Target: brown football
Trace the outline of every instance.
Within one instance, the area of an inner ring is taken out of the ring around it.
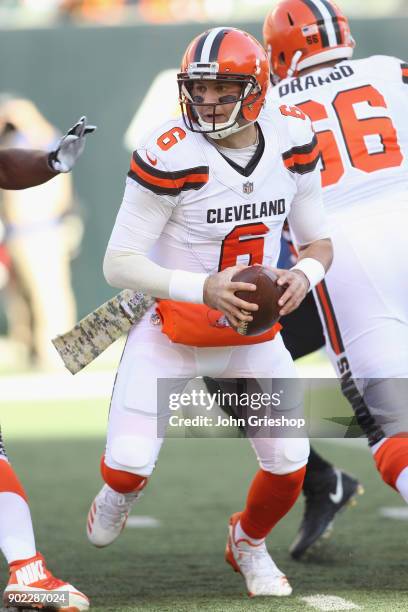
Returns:
[[[259,307],[258,311],[251,313],[253,317],[253,321],[241,325],[235,330],[240,334],[249,336],[262,334],[271,328],[279,319],[279,312],[281,307],[278,305],[278,301],[287,287],[277,285],[277,277],[272,271],[265,267],[260,265],[254,265],[248,267],[234,275],[232,281],[246,282],[255,284],[257,288],[255,292],[245,291],[236,291],[237,297],[251,303],[256,303]]]

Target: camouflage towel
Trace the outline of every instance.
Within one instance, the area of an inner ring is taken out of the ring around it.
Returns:
[[[130,290],[123,290],[119,294],[107,301],[85,317],[70,331],[53,339],[53,343],[68,370],[74,375],[99,356],[103,351],[120,337],[128,332],[132,325],[141,319],[146,312],[154,303],[154,298],[140,293],[136,293]]]

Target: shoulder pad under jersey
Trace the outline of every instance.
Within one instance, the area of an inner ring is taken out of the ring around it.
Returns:
[[[131,164],[128,176],[134,180],[143,187],[159,195],[179,196],[182,191],[201,189],[208,181],[209,169],[192,133],[187,130],[180,120],[174,120],[163,124],[142,141],[132,155]]]
[[[353,60],[349,62],[358,76],[366,78],[369,82],[370,77],[382,77],[380,78],[387,81],[408,83],[408,63],[405,61],[393,56],[379,55],[374,55],[363,59]]]
[[[274,121],[278,130],[282,156],[285,167],[292,173],[303,174],[313,171],[317,164],[320,157],[320,150],[317,138],[310,120],[308,116],[301,110],[298,107],[284,104],[279,101],[275,101],[269,100],[269,118]]]

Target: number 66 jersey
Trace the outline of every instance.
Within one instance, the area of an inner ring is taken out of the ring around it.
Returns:
[[[319,69],[298,78],[287,78],[271,89],[271,98],[282,103],[296,105],[308,115],[313,123],[322,153],[320,165],[325,207],[328,212],[356,211],[357,207],[383,197],[387,198],[392,194],[408,197],[408,122],[406,116],[408,104],[408,65],[395,57],[374,56],[365,59],[341,61],[335,67]]]
[[[339,376],[378,377],[408,377],[408,294],[407,290],[408,266],[408,242],[406,238],[408,223],[408,64],[393,57],[375,56],[364,59],[339,61],[334,67],[318,68],[297,78],[287,78],[272,89],[269,104],[295,104],[311,118],[322,153],[319,164],[323,189],[323,197],[333,241],[334,262],[323,283],[317,288],[316,297],[326,335],[328,350]]]

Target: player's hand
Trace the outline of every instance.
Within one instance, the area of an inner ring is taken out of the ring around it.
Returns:
[[[66,173],[71,170],[82,153],[84,149],[85,145],[86,136],[96,130],[96,126],[87,124],[87,119],[84,115],[67,133],[60,141],[57,148],[50,153],[48,160],[50,166],[54,171]]]
[[[247,302],[238,298],[235,294],[236,291],[256,291],[256,285],[251,283],[237,282],[230,281],[234,275],[241,270],[247,267],[243,265],[235,265],[215,274],[209,276],[206,280],[204,286],[204,303],[211,307],[224,313],[231,326],[237,327],[243,322],[249,322],[253,319],[250,313],[258,310],[258,305]]]
[[[272,268],[272,271],[278,276],[277,285],[282,286],[287,285],[286,290],[278,302],[278,303],[281,308],[279,314],[282,316],[289,314],[297,308],[306,296],[310,286],[309,281],[304,273],[300,270],[289,270],[276,268]]]

